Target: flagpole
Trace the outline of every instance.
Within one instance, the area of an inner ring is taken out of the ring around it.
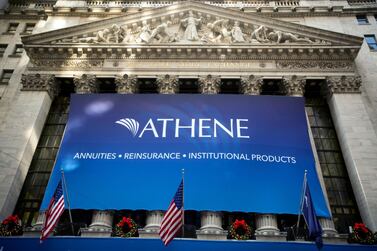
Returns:
[[[299,228],[299,224],[302,211],[303,207],[303,202],[305,194],[306,185],[307,179],[307,170],[305,170],[303,183],[302,190],[301,198],[300,203],[300,207],[298,216],[298,220],[296,226],[297,226],[296,229],[296,237],[298,234]]]
[[[182,238],[184,238],[184,222],[185,224],[184,215],[184,167],[182,170],[182,186],[183,184],[182,189],[183,187],[182,192]]]
[[[63,168],[61,168],[62,178],[63,186],[63,190],[64,188],[67,199],[68,210],[69,214],[71,229],[72,230],[72,234],[75,235],[73,224],[72,216],[70,206],[70,202],[67,188],[64,172]]]

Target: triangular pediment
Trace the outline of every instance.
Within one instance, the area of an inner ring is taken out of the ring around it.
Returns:
[[[169,6],[140,12],[88,23],[66,28],[24,37],[22,40],[26,48],[35,45],[63,46],[68,45],[80,46],[84,47],[89,45],[98,46],[107,46],[126,47],[139,46],[143,47],[170,46],[176,47],[201,45],[202,46],[241,46],[255,47],[268,45],[274,47],[311,46],[321,47],[342,46],[360,48],[363,38],[333,32],[264,17],[256,14],[222,8],[197,2],[186,1]]]

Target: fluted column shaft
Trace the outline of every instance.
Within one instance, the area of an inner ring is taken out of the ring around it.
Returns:
[[[259,214],[257,215],[256,216],[256,231],[257,233],[266,235],[267,234],[272,234],[274,235],[279,233],[279,230],[277,226],[277,216],[273,214]]]

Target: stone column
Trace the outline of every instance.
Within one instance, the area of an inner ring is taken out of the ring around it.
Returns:
[[[115,79],[116,89],[117,93],[122,94],[130,94],[137,93],[138,91],[137,81],[137,77],[133,75],[128,75],[126,74],[122,76],[117,76]]]
[[[305,92],[306,79],[302,77],[294,76],[283,78],[283,84],[286,90],[288,96],[303,97]],[[324,181],[321,167],[320,166],[319,160],[314,140],[308,119],[307,118],[308,131],[312,149],[316,165],[316,170],[326,202],[328,208],[331,214],[330,205],[328,199],[327,192]],[[332,219],[323,218],[319,218],[320,223],[322,227],[324,237],[334,236],[338,234],[334,227],[334,223]]]
[[[140,237],[149,238],[157,238],[160,236],[158,235],[160,228],[161,222],[164,216],[164,212],[158,210],[148,211],[146,221],[146,226],[141,230],[139,232]],[[178,90],[179,85],[179,81],[177,76],[171,75],[165,74],[167,75],[162,75],[157,77],[156,82],[158,86],[158,90],[160,94],[175,94]]]
[[[258,235],[262,235],[266,236],[271,235],[278,235],[281,233],[280,232],[277,226],[277,216],[273,214],[257,214],[256,217],[256,234]],[[261,238],[256,237],[259,239]]]
[[[201,212],[201,226],[200,230],[197,231],[197,237],[198,239],[207,240],[225,240],[227,236],[227,231],[224,231],[222,227],[222,213],[218,212],[210,211],[205,211]]]
[[[159,238],[159,234],[160,226],[164,215],[164,211],[155,210],[147,212],[146,225],[143,229],[139,230],[139,236],[145,238]]]
[[[179,81],[177,77],[178,76],[171,75],[165,74],[167,75],[160,76],[159,75],[156,81],[156,82],[158,86],[159,93],[162,94],[174,94],[178,91],[179,85]]]
[[[199,77],[199,92],[202,94],[218,94],[220,90],[221,80],[219,76],[216,76],[209,75],[205,76]]]
[[[222,230],[222,215],[220,212],[208,211],[202,211],[201,214],[201,228],[197,232],[197,239],[226,239],[227,231]],[[217,76],[208,75],[206,76],[199,77],[199,89],[200,93],[205,94],[218,94],[220,90],[221,79]]]
[[[245,76],[241,78],[241,89],[243,94],[248,95],[260,95],[261,90],[263,83],[263,78],[261,77],[256,77],[253,75],[249,75],[251,76]]]
[[[87,237],[87,236],[96,237],[110,237],[112,230],[112,225],[113,215],[112,211],[107,211],[95,210],[93,212],[91,225],[87,228],[81,229],[81,235]],[[80,76],[75,76],[73,80],[75,86],[75,90],[77,94],[81,94],[98,93],[98,84],[94,75],[84,74]]]
[[[344,76],[340,77],[331,77],[327,78],[327,85],[329,93],[328,100],[329,107],[336,130],[343,155],[348,173],[356,200],[363,222],[373,231],[377,231],[377,185],[375,175],[377,172],[377,135],[373,128],[372,122],[365,107],[363,98],[359,90],[361,83],[360,77],[356,76]]]
[[[0,192],[0,220],[4,219],[8,215],[12,214],[30,166],[31,162],[33,156],[52,102],[58,91],[57,88],[54,75],[28,74],[22,76],[20,80],[22,85],[21,91],[14,103],[9,114],[14,116],[7,119],[4,127],[0,134]],[[30,234],[40,235],[40,232],[36,232],[43,223],[43,218],[39,217],[36,225],[24,231],[26,235],[30,229]]]

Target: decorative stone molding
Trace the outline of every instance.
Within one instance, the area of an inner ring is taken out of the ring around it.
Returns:
[[[354,63],[350,61],[350,62],[339,61],[337,62],[331,62],[311,61],[284,61],[280,62],[281,61],[277,62],[277,67],[280,69],[309,69],[332,70],[336,69],[345,70],[353,70],[354,68]]]
[[[37,54],[33,53],[29,54],[29,55],[31,59],[30,61],[31,63],[30,67],[34,67],[55,68],[71,68],[75,69],[79,68],[88,69],[95,67],[102,67],[103,65],[103,61],[101,60],[84,60],[78,59],[74,60],[70,59],[60,59],[52,60],[48,58],[42,58],[37,55],[38,53]],[[50,51],[49,55],[51,52],[59,54],[59,49],[58,47],[56,51]]]
[[[138,90],[137,81],[137,77],[134,75],[128,75],[126,74],[122,76],[116,76],[115,80],[116,88],[117,93],[122,94],[129,94],[136,93]]]
[[[284,77],[282,80],[283,85],[285,88],[287,95],[292,96],[303,96],[305,91],[306,78],[300,77],[294,75],[290,77]]]
[[[96,93],[98,90],[98,86],[95,75],[90,75],[84,74],[79,77],[74,77],[73,81],[75,86],[75,92],[79,94]]]
[[[361,80],[361,76],[339,76],[335,77],[328,77],[326,78],[327,84],[327,88],[330,95],[336,93],[360,93]]]
[[[171,75],[165,74],[167,75],[159,76],[156,80],[156,82],[158,86],[159,93],[162,94],[173,94],[177,92],[178,90],[179,85],[179,81],[177,76]]]
[[[263,80],[262,77],[256,77],[253,75],[249,75],[251,76],[247,76],[241,77],[241,87],[243,94],[250,95],[259,95],[261,91],[261,88],[263,84]]]
[[[199,83],[199,92],[203,94],[218,94],[220,90],[221,80],[219,76],[218,76],[206,75],[208,76],[203,76],[199,77],[198,81]]]
[[[23,74],[21,79],[22,87],[21,91],[47,91],[51,98],[53,98],[57,95],[58,91],[57,85],[56,85],[55,81],[55,77],[54,75],[46,74],[47,75],[41,74],[26,74],[28,75]]]

